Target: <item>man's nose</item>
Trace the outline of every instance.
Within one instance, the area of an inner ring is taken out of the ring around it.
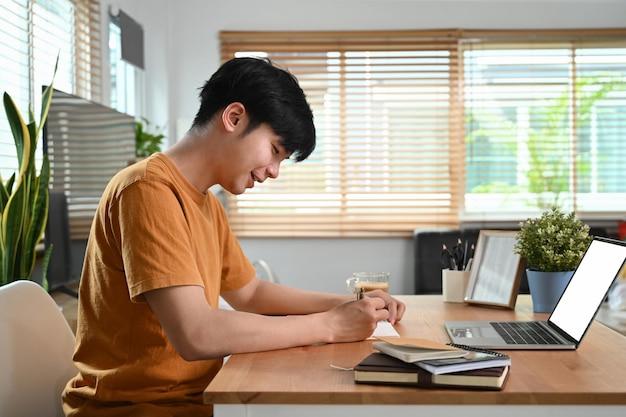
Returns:
[[[277,178],[279,174],[279,170],[280,162],[276,162],[268,166],[267,171],[267,176],[273,179]]]

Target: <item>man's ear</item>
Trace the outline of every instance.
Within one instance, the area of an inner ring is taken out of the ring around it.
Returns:
[[[245,124],[244,119],[246,116],[246,112],[245,108],[243,104],[239,102],[234,102],[225,107],[222,113],[222,123],[226,132],[232,133],[238,130],[241,130]]]

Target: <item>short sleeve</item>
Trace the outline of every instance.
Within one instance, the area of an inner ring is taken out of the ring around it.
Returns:
[[[256,272],[253,266],[244,253],[236,237],[230,227],[222,205],[214,199],[221,230],[222,258],[221,291],[230,291],[239,289],[243,287],[255,278]]]
[[[168,185],[159,181],[139,180],[123,189],[112,212],[111,219],[119,224],[119,243],[127,282],[131,299],[136,302],[145,300],[140,295],[150,290],[181,285],[195,285],[204,286],[201,276],[194,259],[189,226],[184,215],[184,209],[174,193]]]

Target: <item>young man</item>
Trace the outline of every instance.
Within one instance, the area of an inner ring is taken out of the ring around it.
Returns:
[[[259,280],[230,229],[223,208],[208,189],[216,183],[235,195],[269,178],[278,178],[280,163],[292,155],[298,162],[308,157],[316,145],[312,113],[294,76],[262,60],[245,58],[228,61],[205,84],[200,95],[201,105],[189,133],[167,152],[153,156],[118,173],[106,187],[92,226],[80,284],[77,342],[74,360],[79,372],[63,391],[64,410],[67,416],[211,416],[212,408],[202,404],[201,393],[218,371],[225,355],[322,343],[358,341],[370,336],[378,320],[398,321],[406,307],[382,291],[372,292],[361,301],[351,301],[350,297],[302,291]],[[222,295],[237,311],[218,310],[218,296]]]

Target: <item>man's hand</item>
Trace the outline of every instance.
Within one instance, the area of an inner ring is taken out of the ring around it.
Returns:
[[[385,300],[378,297],[368,297],[357,301],[353,301],[341,304],[322,314],[330,329],[330,342],[350,342],[363,340],[370,336],[374,331],[378,321],[389,319],[389,312],[385,307]]]
[[[405,304],[398,300],[394,298],[384,291],[380,290],[374,290],[363,293],[367,297],[373,297],[382,299],[385,303],[384,307],[389,311],[389,315],[388,320],[392,325],[401,320],[406,309]]]

